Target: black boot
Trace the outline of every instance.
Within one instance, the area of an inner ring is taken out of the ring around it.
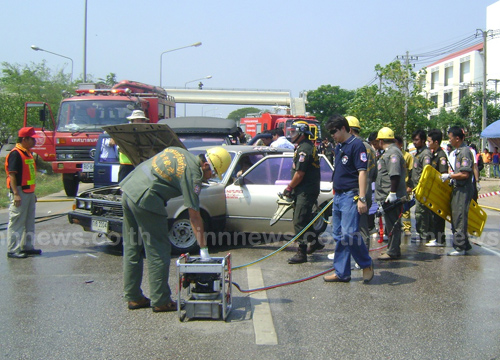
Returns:
[[[291,258],[288,261],[289,264],[298,264],[307,262],[307,255],[306,253],[307,249],[307,245],[305,244],[300,244],[297,250],[297,253]]]
[[[321,244],[319,240],[317,239],[308,245],[306,253],[309,254],[313,254],[316,250],[320,250],[324,248],[326,246],[322,244]]]

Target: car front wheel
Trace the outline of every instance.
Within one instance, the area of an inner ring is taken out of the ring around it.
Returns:
[[[178,217],[174,221],[170,226],[169,231],[169,238],[171,243],[172,249],[172,253],[179,254],[185,253],[189,253],[193,254],[198,252],[199,248],[193,229],[192,229],[189,217],[187,213],[183,213]],[[207,222],[203,216],[204,227],[205,225],[205,231],[207,231]]]

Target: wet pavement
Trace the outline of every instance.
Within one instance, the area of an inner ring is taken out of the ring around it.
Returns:
[[[353,270],[352,282],[339,284],[325,283],[319,278],[266,291],[267,299],[258,301],[269,303],[271,324],[278,340],[276,345],[257,345],[252,313],[257,310],[254,297],[233,288],[233,308],[227,321],[195,320],[180,322],[176,313],[152,313],[151,309],[128,311],[122,297],[121,252],[93,234],[81,232],[80,227],[68,223],[65,217],[39,223],[36,228],[38,245],[44,252],[42,256],[19,260],[6,258],[5,231],[0,232],[0,359],[209,359],[213,358],[314,359],[500,359],[500,231],[500,212],[486,209],[489,217],[482,238],[473,240],[482,246],[475,246],[468,256],[450,257],[445,255],[451,248],[430,248],[406,240],[403,246],[403,259],[396,261],[382,262],[375,260],[375,277],[368,285],[363,284],[361,271]],[[293,253],[293,246],[253,266],[260,268],[265,286],[306,277],[328,269],[333,264],[325,256],[334,249],[331,241],[324,249],[313,254],[304,265],[288,265],[286,261]],[[261,258],[285,243],[278,243],[219,247],[211,250],[212,255],[222,256],[230,250],[235,266]],[[66,212],[72,203],[40,202],[37,209],[37,216]],[[249,275],[246,268],[233,271],[233,279],[244,289],[248,289]],[[480,199],[480,204],[500,208],[498,197]],[[175,259],[172,259],[170,283],[175,294]],[[0,223],[6,223],[7,210],[0,210]],[[375,258],[381,251],[372,251],[371,255]],[[148,295],[147,281],[143,288]],[[53,199],[65,199],[60,194]],[[373,242],[373,247],[384,245]]]

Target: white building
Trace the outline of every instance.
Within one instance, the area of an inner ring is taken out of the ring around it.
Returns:
[[[436,103],[437,107],[431,111],[431,115],[437,115],[441,108],[445,108],[448,111],[456,109],[460,104],[460,100],[467,94],[481,89],[483,76],[483,69],[484,63],[482,54],[483,44],[481,43],[452,54],[428,66],[427,71],[424,90],[427,94],[428,98]]]
[[[437,115],[442,107],[448,111],[455,110],[459,107],[461,99],[466,95],[476,91],[482,90],[484,69],[484,43],[482,42],[447,56],[427,66],[427,72],[423,89],[428,98],[436,103],[437,107],[431,111],[431,116]],[[486,49],[487,57],[487,85],[489,90],[500,90],[500,33],[500,1],[497,2],[487,7],[487,18],[486,29],[488,29],[487,45]]]

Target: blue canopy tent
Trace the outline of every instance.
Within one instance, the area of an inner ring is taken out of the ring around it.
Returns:
[[[488,149],[489,149],[491,153],[494,149],[496,147],[500,148],[500,120],[498,120],[486,127],[481,133],[481,137],[483,138],[487,138],[488,142]]]

